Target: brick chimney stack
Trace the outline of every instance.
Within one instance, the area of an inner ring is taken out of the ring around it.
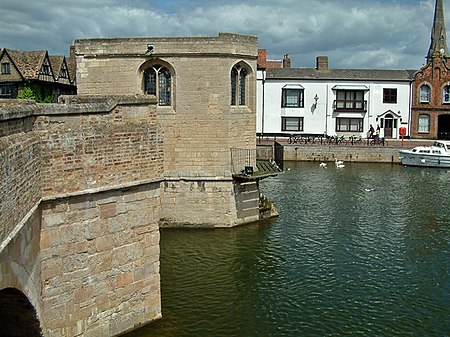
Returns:
[[[291,68],[291,60],[288,54],[285,54],[283,60],[283,68]]]
[[[316,59],[316,69],[319,71],[327,71],[328,69],[328,56],[318,56]]]

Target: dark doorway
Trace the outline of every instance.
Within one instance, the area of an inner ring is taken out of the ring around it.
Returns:
[[[450,114],[445,114],[447,115],[442,115],[438,116],[438,124],[437,139],[446,140],[450,140]]]
[[[0,291],[0,336],[17,337],[41,337],[42,334],[35,310],[33,306],[22,292],[13,288],[6,288]]]

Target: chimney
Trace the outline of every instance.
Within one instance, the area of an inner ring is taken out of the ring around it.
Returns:
[[[285,54],[283,60],[283,68],[291,68],[291,60],[288,54]]]
[[[266,56],[267,54],[266,49],[258,49],[258,60],[261,61],[266,61]]]
[[[318,56],[316,59],[316,70],[321,71],[327,71],[328,69],[328,56]]]

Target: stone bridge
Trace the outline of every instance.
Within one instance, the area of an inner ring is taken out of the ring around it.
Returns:
[[[163,178],[163,145],[161,131],[157,126],[154,99],[119,99],[102,103],[84,103],[73,105],[41,105],[30,103],[10,106],[0,112],[1,219],[0,228],[0,320],[3,331],[8,331],[8,336],[31,336],[30,330],[38,334],[40,325],[46,336],[75,336],[84,334],[92,336],[112,336],[138,325],[160,317],[159,252],[159,221],[161,214],[160,184]],[[21,320],[15,318],[17,309]]]
[[[255,159],[242,158],[242,163],[234,161],[232,170],[230,149],[239,148],[255,151],[256,72],[257,42],[255,37],[219,33],[219,37],[207,38],[97,39],[76,41],[78,96],[65,97],[59,104],[39,104],[29,101],[0,100],[0,318],[1,334],[9,336],[116,336],[161,317],[159,258],[159,227],[164,226],[195,226],[230,227],[260,219],[258,179],[237,179],[233,173],[236,167],[256,167]],[[146,92],[145,75],[156,65],[164,65],[170,88],[163,100],[156,94]],[[239,104],[234,97],[234,69],[242,72]]]

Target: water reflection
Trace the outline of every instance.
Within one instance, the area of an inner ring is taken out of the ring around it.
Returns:
[[[288,171],[276,178],[264,180],[260,186],[277,204],[281,216],[275,220],[232,229],[210,230],[163,230],[161,234],[161,266],[163,319],[126,336],[340,336],[344,335],[365,336],[445,336],[450,334],[448,322],[450,303],[449,259],[450,175],[447,171],[406,168],[400,166],[365,164],[348,164],[341,171],[330,165],[327,169],[320,169],[316,163],[287,163]]]

